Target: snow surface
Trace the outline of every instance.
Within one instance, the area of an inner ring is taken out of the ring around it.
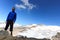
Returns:
[[[20,32],[16,35],[21,35],[29,37],[38,38],[50,38],[55,35],[56,35],[57,32],[60,32],[60,26],[56,26],[48,25],[36,24],[27,25],[23,25],[15,24],[14,27],[26,27],[26,30],[25,28],[23,32]],[[4,22],[0,22],[0,27],[5,27],[6,23]]]
[[[44,25],[35,25],[35,27],[32,26],[30,29],[25,29],[27,30],[19,33],[17,34],[20,35],[21,35],[29,37],[38,38],[50,38],[55,35],[56,35],[57,32],[60,32],[60,26],[54,26],[48,25],[50,26]],[[29,26],[30,26],[30,25],[29,24]]]

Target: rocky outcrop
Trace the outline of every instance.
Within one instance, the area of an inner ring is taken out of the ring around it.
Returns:
[[[8,31],[5,31],[1,30],[0,33],[0,40],[14,40],[14,38],[10,35],[9,35]]]
[[[58,31],[57,34],[50,39],[52,40],[60,40],[60,33]]]
[[[0,33],[0,40],[2,40],[8,37],[9,35],[10,34],[6,31],[1,30]]]

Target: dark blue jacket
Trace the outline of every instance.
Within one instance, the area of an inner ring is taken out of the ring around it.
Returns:
[[[15,22],[16,20],[16,13],[14,12],[10,12],[8,15],[6,22],[7,21],[11,21]]]

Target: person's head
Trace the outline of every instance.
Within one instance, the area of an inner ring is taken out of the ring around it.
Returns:
[[[15,11],[15,7],[12,7],[12,11],[14,12]]]

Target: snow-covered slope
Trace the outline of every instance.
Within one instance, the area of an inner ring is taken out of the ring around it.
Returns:
[[[50,26],[44,25],[39,25],[36,24],[27,26],[29,28],[27,28],[23,31],[18,33],[18,35],[21,35],[29,37],[38,38],[50,38],[55,35],[56,35],[56,33],[60,31],[60,26],[54,26],[48,25]],[[25,25],[25,27],[26,27],[26,26]]]
[[[60,26],[52,26],[53,25],[31,24],[31,25],[19,25],[19,24],[15,24],[14,27],[16,27],[13,32],[15,33],[14,35],[16,34],[16,35],[23,35],[23,36],[27,36],[27,37],[33,37],[33,38],[51,38],[53,36],[56,35],[57,32],[60,32]],[[0,27],[5,27],[6,24],[5,22],[0,22]],[[16,33],[17,33],[17,34]]]

